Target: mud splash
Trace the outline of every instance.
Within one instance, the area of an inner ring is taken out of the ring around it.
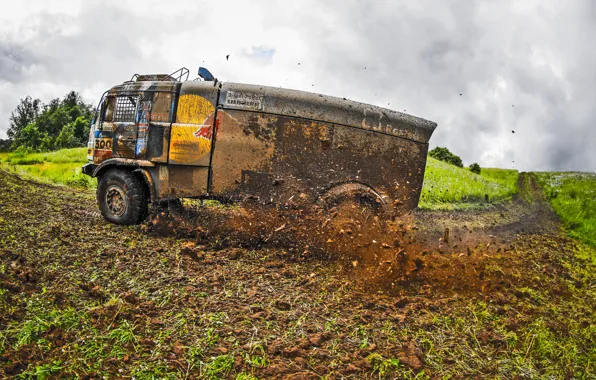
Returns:
[[[484,268],[484,260],[488,255],[507,251],[506,243],[499,241],[493,236],[464,227],[444,228],[438,238],[435,229],[421,228],[421,218],[414,214],[384,223],[374,216],[365,219],[355,218],[349,210],[335,211],[331,214],[319,212],[308,213],[255,207],[220,208],[187,206],[183,211],[173,212],[163,211],[153,217],[146,225],[147,232],[154,235],[183,237],[193,243],[185,248],[191,251],[216,250],[232,247],[252,249],[273,248],[284,249],[296,259],[307,260],[331,260],[339,263],[348,277],[368,287],[398,288],[406,286],[432,282],[460,290],[482,288],[482,272]]]
[[[148,233],[160,236],[174,236],[187,239],[194,244],[191,250],[217,250],[229,247],[238,247],[250,249],[276,248],[285,250],[297,259],[331,260],[337,262],[348,277],[366,287],[388,290],[414,286],[435,286],[456,291],[481,291],[505,285],[506,279],[495,280],[489,275],[494,262],[514,251],[513,243],[519,234],[529,234],[556,229],[556,219],[532,176],[522,173],[519,193],[513,203],[475,212],[414,212],[386,222],[368,208],[349,202],[330,209],[314,208],[310,211],[268,208],[255,205],[206,207],[197,202],[190,202],[183,208],[163,210],[154,214],[145,225]]]

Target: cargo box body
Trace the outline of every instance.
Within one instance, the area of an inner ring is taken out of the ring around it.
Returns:
[[[130,167],[143,175],[153,201],[184,197],[213,198],[234,201],[249,199],[262,203],[286,207],[314,204],[330,191],[355,184],[371,190],[392,213],[397,214],[416,208],[422,187],[429,139],[437,124],[416,117],[387,109],[344,99],[300,91],[245,84],[193,81],[179,82],[161,80],[128,82],[113,88],[105,94],[90,134],[89,163],[83,171],[97,177],[113,166]]]

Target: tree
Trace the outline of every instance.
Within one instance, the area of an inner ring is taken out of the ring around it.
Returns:
[[[456,155],[451,152],[445,147],[436,147],[429,152],[429,155],[434,158],[454,165],[463,168],[463,163],[460,157]]]
[[[13,148],[18,148],[20,147],[34,149],[38,149],[42,144],[42,142],[45,136],[41,133],[37,127],[35,122],[29,124],[24,128],[20,132],[15,138],[13,142]]]
[[[62,107],[68,112],[70,119],[78,123],[75,128],[75,135],[82,143],[86,143],[88,137],[89,121],[92,119],[94,110],[92,105],[84,103],[80,95],[74,91],[70,91],[64,98],[62,102]],[[77,119],[82,118],[81,121]]]
[[[42,104],[39,99],[32,100],[29,96],[21,101],[11,116],[11,126],[7,134],[13,141],[11,148],[15,149],[21,147],[37,150],[50,150],[65,147],[84,146],[88,138],[89,126],[93,110],[92,106],[84,103],[80,95],[74,91],[70,91],[63,99],[57,98],[53,99],[47,104]]]
[[[82,116],[77,117],[71,124],[73,124],[74,134],[76,140],[78,145],[86,145],[89,137],[90,121],[91,114],[89,118]]]
[[[44,106],[42,112],[36,120],[36,123],[40,132],[44,132],[53,137],[57,137],[63,127],[71,121],[70,115],[62,105],[60,99],[57,98],[50,101],[50,103]]]
[[[481,168],[479,164],[478,163],[474,163],[469,166],[470,171],[477,174],[481,174]]]
[[[81,144],[76,137],[75,134],[75,122],[68,124],[64,126],[55,141],[55,148],[59,149],[62,148],[71,148]]]
[[[26,98],[22,99],[16,109],[11,114],[9,119],[10,123],[10,126],[7,132],[9,139],[17,139],[23,129],[33,122],[39,115],[42,104],[40,99],[32,99],[29,95]]]

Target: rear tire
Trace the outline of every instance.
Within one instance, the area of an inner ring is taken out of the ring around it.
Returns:
[[[98,204],[102,215],[106,220],[116,224],[127,225],[137,224],[142,221],[147,214],[147,198],[142,182],[132,172],[120,169],[112,169],[103,174],[99,179],[98,187],[96,192]]]
[[[373,189],[358,183],[347,183],[335,187],[330,190],[318,200],[318,204],[324,208],[328,213],[333,211],[338,208],[346,207],[358,210],[356,214],[361,214],[365,219],[369,219],[371,216],[375,216],[383,221],[390,216],[387,206],[379,194],[374,191]]]
[[[388,213],[381,197],[373,190],[363,185],[355,183],[349,183],[338,186],[326,193],[318,202],[322,209],[322,221],[321,230],[331,250],[345,258],[365,259],[371,255],[366,251],[373,241],[377,240],[384,235]]]
[[[325,213],[326,216],[327,228],[333,235],[340,235],[345,232],[352,236],[365,235],[370,235],[373,231],[377,231],[386,225],[387,212],[379,203],[376,199],[358,194],[354,195],[342,196],[331,200],[327,205]]]

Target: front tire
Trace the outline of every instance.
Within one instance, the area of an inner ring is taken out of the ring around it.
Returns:
[[[98,204],[102,215],[106,220],[116,224],[127,225],[137,224],[142,221],[147,213],[147,199],[143,185],[139,179],[134,174],[129,171],[118,169],[112,169],[103,174],[99,179],[98,187],[96,192]]]

